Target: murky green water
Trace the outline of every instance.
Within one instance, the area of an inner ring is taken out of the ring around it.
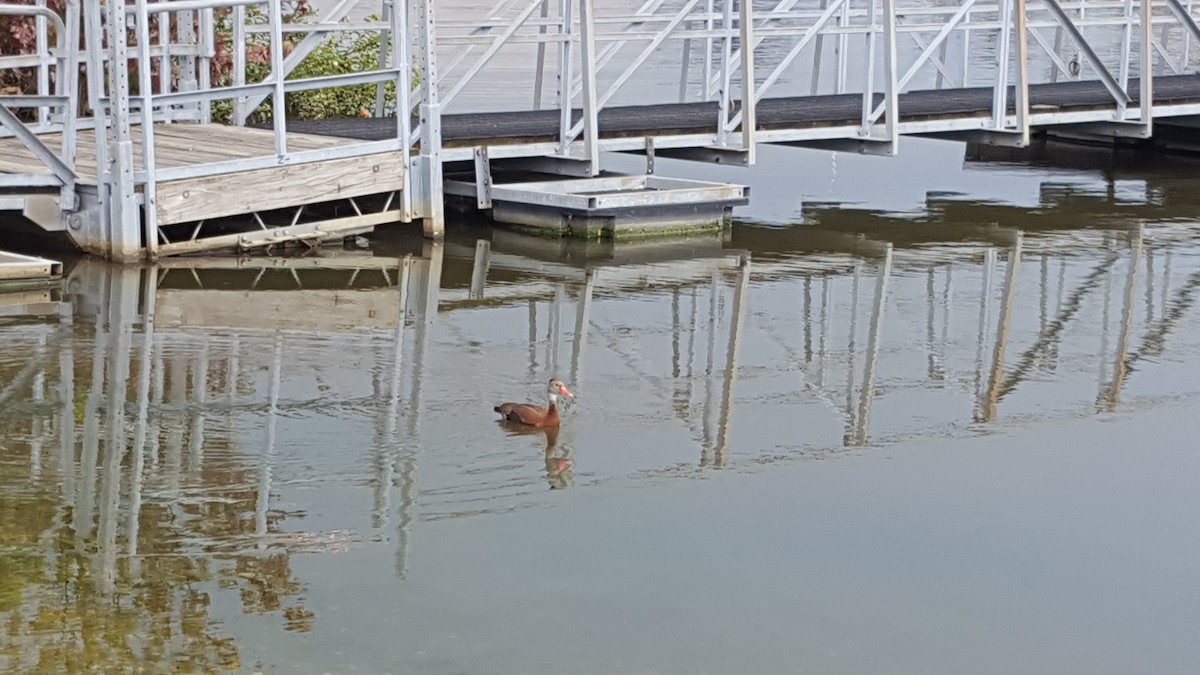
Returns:
[[[1192,672],[1200,658],[1199,418],[1200,318],[1194,305],[1200,280],[1195,164],[1112,165],[1092,151],[1059,152],[1059,167],[963,160],[962,145],[918,142],[892,160],[766,148],[762,165],[749,171],[680,169],[673,173],[750,181],[756,202],[726,236],[621,245],[557,243],[459,225],[442,248],[401,232],[381,232],[367,247],[287,260],[215,258],[122,269],[87,260],[73,263],[65,289],[0,297],[0,671],[207,670],[403,673]],[[536,399],[556,373],[578,393],[557,434],[513,434],[497,426],[490,406],[505,399]]]

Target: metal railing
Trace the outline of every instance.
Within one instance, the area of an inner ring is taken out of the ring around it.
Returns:
[[[38,93],[0,97],[7,136],[18,136],[51,170],[38,184],[61,188],[71,209],[77,129],[94,129],[101,218],[119,250],[155,252],[164,235],[156,220],[157,186],[165,182],[387,152],[401,153],[405,169],[399,207],[403,220],[441,221],[442,164],[473,159],[486,170],[488,157],[549,157],[581,175],[596,175],[602,151],[667,149],[730,153],[749,163],[758,142],[798,142],[891,153],[900,135],[911,133],[979,134],[994,142],[1023,146],[1034,125],[1081,123],[1105,125],[1107,133],[1146,137],[1156,114],[1152,94],[1155,74],[1200,73],[1200,59],[1191,44],[1200,37],[1193,0],[961,0],[946,6],[930,0],[617,0],[501,0],[489,8],[435,17],[434,0],[378,0],[379,16],[363,19],[360,0],[331,0],[324,13],[305,22],[287,22],[284,3],[259,0],[109,0],[103,4],[68,0],[64,20],[43,6],[0,4],[0,15],[19,15],[38,23],[38,54],[0,57],[0,68],[35,68]],[[366,84],[376,88],[370,115],[394,118],[394,134],[378,141],[351,141],[317,149],[300,149],[289,142],[288,94]],[[156,125],[213,122],[216,103],[228,104],[232,125],[244,125],[269,100],[273,148],[256,156],[164,166],[156,155]],[[553,140],[443,148],[442,117],[472,111],[482,99],[490,110],[516,107],[518,112],[558,112]],[[694,104],[712,121],[704,129],[664,130],[651,138],[601,137],[600,114],[617,107],[653,103]],[[351,32],[379,35],[378,60],[370,70],[295,78],[296,69],[321,43]],[[783,97],[842,96],[854,111],[844,119],[820,125],[763,126],[762,103]],[[988,111],[946,119],[901,117],[901,95],[931,89],[974,89],[991,96]],[[1098,81],[1113,102],[1082,111],[1061,111],[1030,105],[1031,86],[1066,81]],[[67,106],[82,62],[87,74],[86,107]],[[56,154],[36,137],[47,131],[63,132],[63,151]],[[268,55],[261,78],[251,76],[251,53],[258,50]],[[232,62],[228,77],[213,78],[214,66],[226,51]],[[35,109],[34,120],[15,124],[9,106]],[[23,186],[36,178],[0,175],[0,186]],[[85,51],[78,50],[81,19]]]
[[[1193,5],[1176,0],[1072,0],[963,0],[947,7],[922,0],[822,0],[818,5],[780,0],[770,6],[733,0],[647,0],[635,8],[616,3],[597,6],[586,0],[503,0],[479,17],[438,22],[438,42],[445,53],[443,113],[459,113],[463,90],[481,81],[496,89],[495,80],[516,72],[506,83],[533,88],[533,109],[542,109],[544,82],[556,81],[554,107],[560,110],[559,141],[553,153],[588,159],[600,149],[630,149],[634,141],[625,138],[597,144],[594,120],[602,109],[631,103],[617,94],[636,82],[634,102],[666,103],[654,92],[671,91],[676,102],[717,102],[718,115],[711,138],[656,139],[662,146],[703,144],[747,152],[758,142],[832,139],[893,147],[899,134],[934,130],[899,119],[898,95],[915,89],[992,88],[991,115],[985,119],[961,120],[953,131],[977,130],[1009,144],[1024,144],[1035,117],[1042,123],[1056,122],[1053,112],[1029,110],[1029,86],[1063,80],[1098,80],[1113,100],[1112,132],[1137,136],[1149,134],[1154,71],[1178,74],[1199,71],[1190,44],[1200,37]],[[767,99],[822,94],[859,94],[862,102],[858,123],[850,128],[761,131],[753,121],[756,105]],[[532,69],[491,68],[504,50],[519,53],[537,49]],[[678,57],[678,71],[663,67],[662,61]],[[547,56],[557,48],[557,62]]]
[[[0,95],[0,137],[14,137],[46,167],[47,173],[0,174],[0,188],[60,188],[60,204],[69,209],[74,207],[76,182],[75,159],[77,143],[77,113],[74,95],[78,74],[79,0],[67,0],[65,4],[65,20],[45,6],[44,0],[35,5],[0,4],[0,16],[34,21],[36,34],[36,54],[0,56],[0,71],[34,68],[36,72],[36,94],[21,93]],[[37,136],[45,132],[61,132],[60,150],[56,151]],[[13,109],[34,109],[33,120],[22,120]],[[49,28],[54,28],[55,41],[52,47],[49,38]],[[54,82],[53,93],[50,87],[52,73]]]
[[[379,141],[351,142],[318,149],[298,150],[289,147],[286,97],[289,93],[367,84],[395,83],[398,110],[412,110],[410,93],[411,69],[408,42],[389,37],[408,34],[406,12],[388,12],[389,20],[353,28],[380,31],[382,45],[389,46],[377,70],[294,79],[286,78],[319,41],[349,27],[330,22],[285,24],[283,3],[254,0],[110,0],[104,7],[89,8],[89,19],[98,25],[103,11],[109,42],[108,54],[101,53],[98,41],[89,41],[89,63],[97,70],[107,60],[110,86],[99,109],[111,117],[100,129],[112,127],[117,165],[123,167],[113,178],[142,185],[144,242],[151,256],[165,237],[156,220],[156,186],[162,182],[319,161],[356,157],[385,152],[401,152],[407,167],[413,138],[407,115],[397,114],[396,138]],[[272,154],[167,167],[158,166],[155,155],[155,123],[211,122],[214,102],[231,101],[233,123],[243,125],[256,107],[269,97],[274,147]],[[232,84],[213,82],[211,77],[218,23],[224,21],[231,34]],[[247,82],[248,36],[265,34],[267,41],[258,43],[269,56],[270,72],[259,82]],[[131,153],[134,126],[140,128],[141,169],[133,168]],[[411,220],[410,189],[402,190],[402,216]],[[284,34],[307,34],[293,49],[284,41]],[[151,26],[158,27],[157,43],[152,40]],[[134,75],[127,74],[135,63]]]

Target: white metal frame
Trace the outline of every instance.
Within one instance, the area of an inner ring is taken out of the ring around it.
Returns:
[[[313,23],[285,24],[281,4],[254,0],[111,0],[103,4],[68,1],[66,22],[39,5],[0,5],[0,15],[22,14],[37,22],[39,54],[0,57],[0,68],[35,68],[38,93],[0,98],[0,104],[36,109],[35,121],[19,123],[3,108],[1,134],[18,137],[48,165],[45,175],[0,175],[0,188],[61,189],[63,211],[75,211],[73,176],[76,129],[94,128],[101,189],[89,197],[96,214],[84,220],[112,257],[127,259],[158,253],[157,186],[167,181],[388,152],[401,152],[407,169],[396,207],[401,221],[423,220],[427,236],[443,235],[443,164],[466,160],[487,171],[490,161],[527,157],[571,175],[597,176],[604,151],[635,151],[751,162],[758,143],[786,143],[893,154],[901,134],[942,134],[1024,146],[1033,127],[1067,125],[1110,135],[1148,137],[1155,117],[1200,114],[1197,104],[1152,105],[1154,74],[1200,73],[1191,43],[1200,37],[1193,0],[965,0],[946,6],[915,0],[827,0],[801,7],[799,0],[644,0],[635,8],[590,0],[502,0],[478,17],[438,17],[432,0],[379,0],[382,20],[346,21],[360,0],[341,0]],[[268,99],[280,111],[289,92],[362,84],[376,85],[375,114],[394,114],[395,137],[301,152],[288,147],[286,114],[273,116],[274,151],[263,156],[169,168],[156,166],[154,124],[208,122],[213,101],[233,100],[235,124],[244,124],[257,104]],[[471,87],[494,76],[497,57],[509,49],[537,49],[535,65],[515,84],[532,87],[533,109],[556,109],[559,129],[555,141],[444,148],[441,120],[463,111]],[[648,138],[601,137],[604,111],[632,102],[663,103],[642,91],[666,91],[668,102],[711,105],[716,116],[709,132],[667,132]],[[378,69],[305,79],[286,79],[320,41],[349,31],[376,31],[381,37]],[[857,103],[857,120],[800,128],[761,128],[763,101],[812,94],[843,96]],[[909,91],[956,88],[990,89],[990,113],[931,120],[901,118],[901,96]],[[1084,109],[1056,110],[1030,105],[1030,86],[1064,80],[1099,80],[1113,102]],[[228,11],[235,66],[231,85],[218,87],[209,77],[219,11]],[[247,49],[257,41],[271,48],[270,74],[261,82],[247,82]],[[65,104],[77,63],[87,64],[86,116]],[[52,157],[36,136],[49,130],[64,133],[64,153]],[[388,82],[396,85],[396,110],[389,111],[382,96]],[[998,46],[993,60],[978,59],[983,40]],[[643,86],[654,77],[674,78],[658,90]],[[50,72],[57,67],[67,73],[50,92]],[[662,59],[681,57],[679,70],[661,69]],[[83,53],[74,48],[81,18],[85,35]],[[134,137],[145,136],[136,168]],[[553,104],[541,90],[556,80]],[[266,8],[261,19],[251,20],[251,7]],[[296,45],[285,57],[284,37]],[[49,45],[50,27],[60,43]]]

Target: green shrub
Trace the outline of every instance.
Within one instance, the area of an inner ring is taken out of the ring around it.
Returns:
[[[287,79],[302,79],[377,70],[381,35],[375,32],[337,33],[326,38],[301,61]],[[371,115],[375,105],[377,84],[366,84],[287,93],[285,98],[286,114],[290,119],[316,119]],[[217,23],[217,52],[212,73],[214,86],[231,86],[233,82],[231,15],[226,15]],[[268,34],[247,35],[245,83],[252,84],[264,81],[270,73],[271,57]],[[268,98],[248,116],[248,123],[269,123],[273,118],[273,100]],[[314,15],[305,4],[300,4],[283,16],[286,23],[310,22]],[[232,117],[232,101],[213,102],[212,111],[214,121],[227,123]],[[386,82],[385,87],[385,113],[394,114],[396,97],[395,82]],[[251,7],[247,14],[248,22],[265,25],[267,17]],[[284,53],[289,55],[300,38],[285,38]]]

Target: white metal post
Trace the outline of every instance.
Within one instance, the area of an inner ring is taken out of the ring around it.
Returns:
[[[1120,59],[1118,71],[1118,80],[1120,87],[1123,91],[1128,91],[1128,83],[1132,50],[1133,12],[1133,0],[1124,0],[1122,7],[1122,15],[1123,23],[1121,28]],[[1118,99],[1116,121],[1122,121],[1125,117],[1126,104]]]
[[[277,155],[285,155],[287,151],[286,126],[286,101],[284,85],[285,77],[283,62],[282,2],[270,2],[269,7],[269,19],[270,37],[269,50],[272,68],[271,81],[273,85],[272,100],[272,123],[275,136],[275,151]]]
[[[993,127],[999,130],[1004,128],[1007,111],[1008,77],[1010,58],[1010,47],[1013,24],[1013,5],[1015,0],[1000,0],[1000,28],[996,55],[996,73],[993,94],[992,119]]]
[[[753,0],[740,0],[740,29],[742,84],[741,90],[742,122],[742,146],[747,155],[747,162],[754,164],[756,157],[756,133],[757,129],[756,108],[756,84],[754,34],[754,9]]]
[[[246,15],[245,6],[238,5],[233,8],[231,16],[232,26],[232,54],[233,84],[236,88],[246,85],[246,62],[247,50],[245,25],[246,21]],[[232,123],[237,126],[244,126],[248,116],[252,111],[246,109],[246,99],[243,95],[233,98],[232,105]]]
[[[200,31],[198,69],[199,88],[203,91],[211,90],[211,68],[212,60],[215,55],[215,23],[214,10],[211,6],[200,11],[199,19]],[[200,122],[206,124],[212,122],[212,100],[206,99],[200,103]],[[170,66],[169,59],[164,55],[162,59],[162,68],[167,70]]]
[[[380,41],[377,54],[377,69],[382,70],[387,69],[390,59],[393,68],[398,67],[395,60],[390,58],[389,43],[393,42],[391,28],[394,11],[393,0],[383,0],[382,15],[382,22],[389,27],[380,32]],[[373,113],[375,117],[383,117],[386,98],[386,82],[380,81],[376,85],[375,99]]]
[[[600,173],[599,140],[599,126],[598,122],[599,106],[596,78],[596,50],[594,0],[580,0],[580,23],[582,94],[585,153],[590,163],[590,173],[594,176]]]
[[[572,116],[573,48],[573,14],[574,0],[560,0],[559,8],[561,23],[560,33],[561,39],[559,50],[558,88],[556,100],[560,114],[560,133],[558,153],[565,156],[571,141],[570,134],[573,121]]]
[[[143,166],[146,178],[143,194],[144,200],[144,240],[147,250],[151,257],[155,256],[158,248],[156,181],[155,172],[156,160],[155,155],[153,81],[151,72],[149,18],[147,0],[136,0],[137,27],[139,97],[141,101],[141,113]],[[165,58],[160,63],[160,68],[169,68]]]
[[[113,135],[112,168],[108,183],[110,194],[110,207],[109,256],[118,261],[131,261],[140,257],[141,240],[139,207],[135,190],[129,85],[126,0],[108,0],[109,80]]]
[[[63,133],[61,160],[74,171],[77,148],[77,138],[76,133],[79,111],[78,90],[80,25],[81,15],[79,0],[67,0],[64,14],[65,42],[67,46],[66,53],[61,55],[62,71],[57,73],[57,84],[60,95],[69,97],[61,112]],[[64,210],[74,209],[77,204],[74,185],[64,186],[60,196],[61,206]]]
[[[849,34],[843,31],[839,34],[837,45],[838,54],[837,77],[835,93],[840,94],[845,93],[847,77],[848,61]],[[850,25],[851,20],[849,0],[842,3],[842,5],[837,25],[844,30]]]
[[[412,76],[413,71],[409,33],[409,23],[408,4],[406,0],[401,0],[398,8],[393,1],[390,18],[391,58],[392,67],[397,70],[395,82],[395,115],[397,127],[397,136],[402,142],[401,152],[403,165],[405,169],[400,199],[401,221],[410,223],[413,218],[413,181],[412,172],[408,169],[411,165],[412,133]]]
[[[1153,5],[1151,0],[1141,0],[1141,13],[1140,17],[1141,29],[1140,52],[1139,56],[1140,64],[1140,86],[1139,97],[1140,119],[1144,137],[1150,137],[1153,129],[1153,90],[1154,68],[1153,39]]]
[[[171,12],[159,12],[155,14],[158,30],[158,47],[160,51],[159,60],[161,64],[171,63],[172,56],[171,33]],[[159,92],[170,92],[172,87],[173,68],[159,68]],[[174,106],[167,108],[171,112],[164,116],[169,122],[174,116]]]
[[[78,236],[91,251],[107,251],[107,244],[99,239],[106,239],[110,230],[111,214],[108,185],[110,184],[109,149],[108,145],[109,109],[102,101],[106,96],[105,87],[105,62],[101,7],[97,4],[90,3],[83,8],[87,66],[87,91],[88,103],[94,123],[94,150],[96,154],[99,218]]]
[[[878,5],[881,0],[867,0],[869,7],[867,14],[865,73],[862,96],[863,98],[859,134],[864,137],[870,135],[871,117],[874,105],[874,87],[875,57],[877,33],[876,27],[878,20]]]
[[[417,33],[417,56],[420,66],[420,94],[419,115],[421,135],[419,156],[415,159],[413,167],[417,174],[415,183],[420,186],[418,211],[423,220],[423,231],[426,237],[441,241],[444,236],[443,172],[441,153],[441,106],[438,91],[439,75],[437,67],[436,21],[433,0],[413,0],[412,4],[416,12],[414,27]]]
[[[1021,136],[1020,144],[1023,148],[1029,144],[1030,136],[1030,124],[1029,79],[1028,72],[1029,66],[1027,12],[1027,0],[1013,0],[1015,5],[1016,57],[1015,120],[1018,132]]]
[[[683,104],[687,99],[687,92],[690,75],[690,69],[692,49],[692,38],[685,38],[682,49],[680,75],[678,85],[678,101]],[[685,22],[684,27],[686,30],[691,28],[691,22]]]
[[[176,39],[181,48],[178,61],[179,65],[179,90],[184,91],[195,91],[197,87],[197,60],[196,56],[198,44],[196,33],[196,14],[194,10],[183,10],[178,12],[175,18],[176,34]],[[165,57],[160,62],[161,67],[170,67]],[[271,5],[280,6],[282,2],[272,2]]]
[[[42,96],[50,95],[50,55],[52,51],[49,46],[48,25],[46,17],[38,14],[35,19],[36,45],[37,52],[39,56],[37,70],[37,95]],[[37,109],[37,121],[44,124],[50,121],[50,108],[42,106]],[[40,9],[46,9],[47,4],[46,0],[37,0],[35,4]],[[62,73],[58,73],[58,77],[62,77]]]
[[[706,36],[705,41],[702,100],[706,101],[710,99],[712,95],[711,85],[712,79],[712,56],[714,42],[713,41],[712,34],[714,27],[714,0],[705,0],[705,22],[704,27]]]
[[[537,47],[536,68],[534,86],[533,109],[540,110],[542,106],[542,101],[545,78],[546,58],[546,42],[539,40]],[[538,29],[539,36],[545,36],[548,30],[548,24],[550,4],[550,0],[542,0],[539,16],[542,22]]]
[[[731,92],[733,60],[732,56],[733,28],[733,0],[721,0],[723,8],[722,25],[723,32],[719,100],[719,120],[717,144],[722,146],[727,144],[728,132],[727,128],[731,111]]]
[[[810,80],[809,92],[811,96],[816,96],[819,92],[819,86],[822,67],[823,56],[825,49],[825,37],[823,31],[816,36],[814,43],[814,49],[812,61],[812,68]],[[828,7],[829,0],[820,0],[819,8],[823,13]],[[751,44],[743,42],[742,44],[745,45]]]
[[[883,13],[885,44],[884,59],[884,68],[886,80],[885,97],[885,127],[887,140],[891,145],[891,153],[896,154],[899,134],[899,120],[898,97],[899,93],[898,72],[896,0],[883,0]]]

